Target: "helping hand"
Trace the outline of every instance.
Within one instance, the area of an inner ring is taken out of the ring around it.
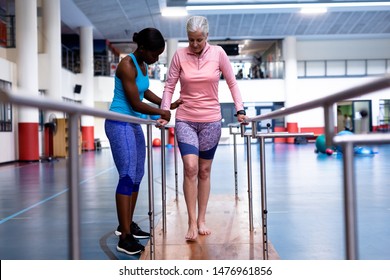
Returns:
[[[167,121],[168,123],[170,120],[171,116],[171,112],[168,110],[162,110],[162,114],[160,115],[160,119],[163,119]]]
[[[156,127],[159,128],[166,125],[167,123],[168,125],[168,121],[164,119],[161,119],[161,118],[157,120]]]
[[[180,98],[178,99],[174,102],[171,104],[170,109],[174,109],[178,108],[180,104],[183,104],[183,102]]]

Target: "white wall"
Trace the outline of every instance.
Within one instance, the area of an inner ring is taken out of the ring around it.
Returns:
[[[390,58],[390,38],[386,39],[370,39],[364,40],[360,39],[332,40],[297,40],[297,60],[314,60],[347,59],[381,59]]]
[[[48,80],[50,69],[46,66],[49,65],[48,60],[48,55],[44,53],[38,55],[38,63],[39,67],[38,72],[38,86],[39,90],[44,90],[48,89],[48,84],[49,82]]]
[[[74,100],[78,101],[82,99],[82,94],[75,94],[74,92],[74,88],[76,84],[83,84],[82,81],[82,75],[78,74],[74,74],[74,73],[68,70],[63,68],[62,71],[62,96],[68,99]]]
[[[0,75],[0,79],[6,81],[13,83],[15,82],[15,78],[16,64],[12,62],[0,57],[0,70],[1,68]]]
[[[5,162],[15,161],[17,158],[17,147],[16,134],[17,136],[15,121],[14,122],[14,126],[12,132],[0,132],[0,143],[1,147],[0,158],[0,163]],[[15,88],[16,82],[16,64],[5,59],[0,57],[0,80],[11,82],[13,89]],[[17,116],[16,112],[17,108],[13,105],[13,121]]]
[[[95,102],[111,102],[114,94],[113,95],[114,85],[114,77],[106,77],[100,76],[102,77],[95,77],[94,80],[94,98]]]

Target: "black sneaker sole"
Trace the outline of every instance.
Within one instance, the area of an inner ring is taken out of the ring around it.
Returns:
[[[134,238],[141,239],[147,239],[151,237],[149,236],[142,236],[134,235],[133,234]]]
[[[149,236],[144,236],[134,235],[133,233],[134,238],[141,239],[147,239],[151,237]],[[114,233],[116,236],[121,236],[121,232],[117,230],[115,230]]]
[[[119,247],[118,245],[117,247],[117,251],[125,253],[131,255],[137,254],[141,252],[142,251],[144,250],[139,249],[141,250],[137,250],[133,252],[131,252]]]

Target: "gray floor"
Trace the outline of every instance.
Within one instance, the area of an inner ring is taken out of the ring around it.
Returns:
[[[268,215],[268,237],[282,259],[289,260],[345,260],[345,236],[343,212],[342,171],[342,156],[330,156],[315,153],[315,145],[311,143],[303,145],[268,143],[266,147],[266,167]],[[49,162],[0,165],[0,259],[68,259],[68,188],[66,178],[66,159],[58,159]],[[80,156],[81,170],[81,258],[90,260],[125,259],[138,259],[138,256],[130,256],[116,252],[117,237],[112,233],[117,225],[114,196],[117,174],[109,148],[94,152],[85,152]],[[373,260],[390,260],[390,185],[389,180],[390,160],[390,145],[373,147],[377,154],[369,156],[356,156],[355,162],[356,172],[358,216],[358,259]],[[235,193],[233,155],[233,145],[219,145],[213,166],[212,179],[212,194],[231,194],[233,200]],[[255,227],[260,226],[260,183],[259,149],[258,144],[252,144],[254,212]],[[153,148],[156,223],[159,222],[161,211],[161,165],[160,148]],[[142,184],[135,219],[143,229],[147,229],[149,225],[148,214],[147,173]],[[247,197],[247,185],[246,150],[245,145],[238,145],[238,189],[239,197]],[[175,194],[174,153],[172,149],[166,149],[167,187],[168,202],[173,200]],[[183,199],[181,187],[182,177],[182,169],[180,158],[178,162],[179,186],[179,199]]]

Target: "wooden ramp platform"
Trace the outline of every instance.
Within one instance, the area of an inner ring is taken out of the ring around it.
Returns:
[[[253,231],[249,231],[248,201],[237,199],[233,196],[219,195],[211,195],[208,207],[206,218],[207,225],[211,230],[213,234],[205,236],[199,235],[196,241],[186,241],[184,237],[187,231],[187,212],[184,198],[180,197],[179,201],[173,201],[167,205],[166,233],[163,233],[161,219],[156,227],[155,232],[155,260],[250,260],[263,259],[263,244],[261,228],[261,224],[255,221]],[[268,259],[273,260],[280,259],[278,255],[268,239]],[[140,257],[141,260],[150,260],[150,247],[149,241]]]

